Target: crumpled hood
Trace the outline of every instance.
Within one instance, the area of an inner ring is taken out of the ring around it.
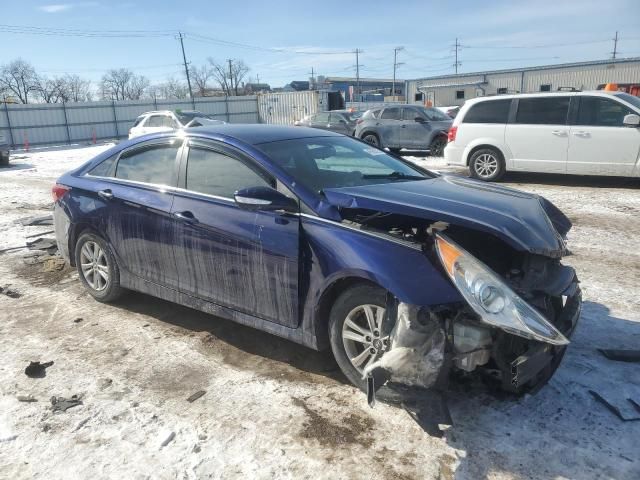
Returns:
[[[493,234],[518,250],[559,258],[566,253],[564,237],[572,226],[570,220],[549,201],[540,196],[478,181],[446,175],[419,181],[400,181],[383,184],[325,189],[324,193],[329,203],[339,208],[360,208],[417,217],[434,221],[442,221],[454,225],[471,228]]]

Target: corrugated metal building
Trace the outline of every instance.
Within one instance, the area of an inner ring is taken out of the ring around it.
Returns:
[[[437,76],[406,81],[407,99],[409,103],[431,102],[433,106],[443,106],[462,105],[466,99],[489,95],[512,93],[530,93],[544,91],[555,91],[561,88],[573,88],[583,90],[594,90],[600,85],[608,83],[640,83],[640,57],[622,59],[595,61],[482,72]]]

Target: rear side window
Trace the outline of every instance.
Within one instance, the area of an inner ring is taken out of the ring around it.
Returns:
[[[518,110],[515,123],[522,124],[535,124],[562,125],[566,124],[568,110],[570,97],[557,97],[526,98],[519,99]]]
[[[616,126],[623,127],[623,120],[625,116],[631,113],[630,109],[619,103],[609,99],[597,97],[583,96],[580,100],[579,110],[576,125],[595,126]]]
[[[502,124],[507,123],[511,100],[495,100],[493,101],[485,101],[477,103],[471,107],[465,116],[462,122],[465,123],[495,123]]]
[[[115,154],[100,163],[88,172],[89,175],[94,176],[110,177],[113,176],[113,170],[118,154]]]
[[[170,186],[175,184],[174,174],[175,170],[175,159],[180,145],[161,145],[133,151],[120,157],[116,170],[116,178],[160,185],[166,185]]]
[[[164,125],[164,118],[166,118],[162,115],[153,115],[149,117],[145,123],[145,127],[163,127]]]
[[[189,149],[186,179],[186,188],[191,191],[229,198],[233,198],[233,194],[240,189],[256,186],[272,186],[270,182],[240,160],[212,150],[193,147]]]
[[[380,118],[383,119],[387,119],[400,120],[400,108],[394,108],[387,108],[383,110],[381,115]]]

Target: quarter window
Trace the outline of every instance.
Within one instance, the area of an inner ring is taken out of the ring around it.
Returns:
[[[113,174],[113,168],[116,160],[119,154],[115,154],[101,162],[88,172],[89,175],[94,176],[111,177]]]
[[[240,160],[212,150],[192,147],[189,151],[186,178],[186,188],[192,191],[231,199],[236,191],[244,188],[256,186],[273,186],[266,179]]]
[[[385,119],[400,120],[400,108],[396,108],[395,107],[391,108],[387,108],[383,110],[381,115],[380,117],[381,119]]]
[[[583,96],[580,100],[580,105],[576,125],[599,126],[624,126],[623,122],[625,115],[630,114],[631,110],[617,102],[604,98]]]
[[[570,97],[564,97],[548,96],[550,97],[530,98],[520,98],[518,105],[518,110],[515,123],[525,124],[565,125],[569,106]]]
[[[175,185],[175,158],[180,145],[163,145],[159,146],[154,146],[124,154],[119,159],[116,170],[116,178],[160,185]]]
[[[484,101],[477,103],[471,107],[463,119],[463,123],[494,123],[503,124],[507,123],[511,100],[494,100],[490,101]]]

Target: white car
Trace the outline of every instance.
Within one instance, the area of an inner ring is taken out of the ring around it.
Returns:
[[[129,131],[129,139],[147,134],[173,130],[183,128],[209,125],[224,124],[225,122],[214,118],[210,115],[194,110],[185,110],[173,112],[168,111],[157,111],[145,112],[138,117]]]
[[[477,98],[467,101],[456,117],[450,129],[444,155],[447,164],[467,166],[472,177],[487,181],[499,180],[506,171],[517,171],[616,176],[640,176],[640,98],[621,92],[568,92],[510,95]]]
[[[3,134],[0,133],[0,166],[5,166],[9,165],[10,147]]]

